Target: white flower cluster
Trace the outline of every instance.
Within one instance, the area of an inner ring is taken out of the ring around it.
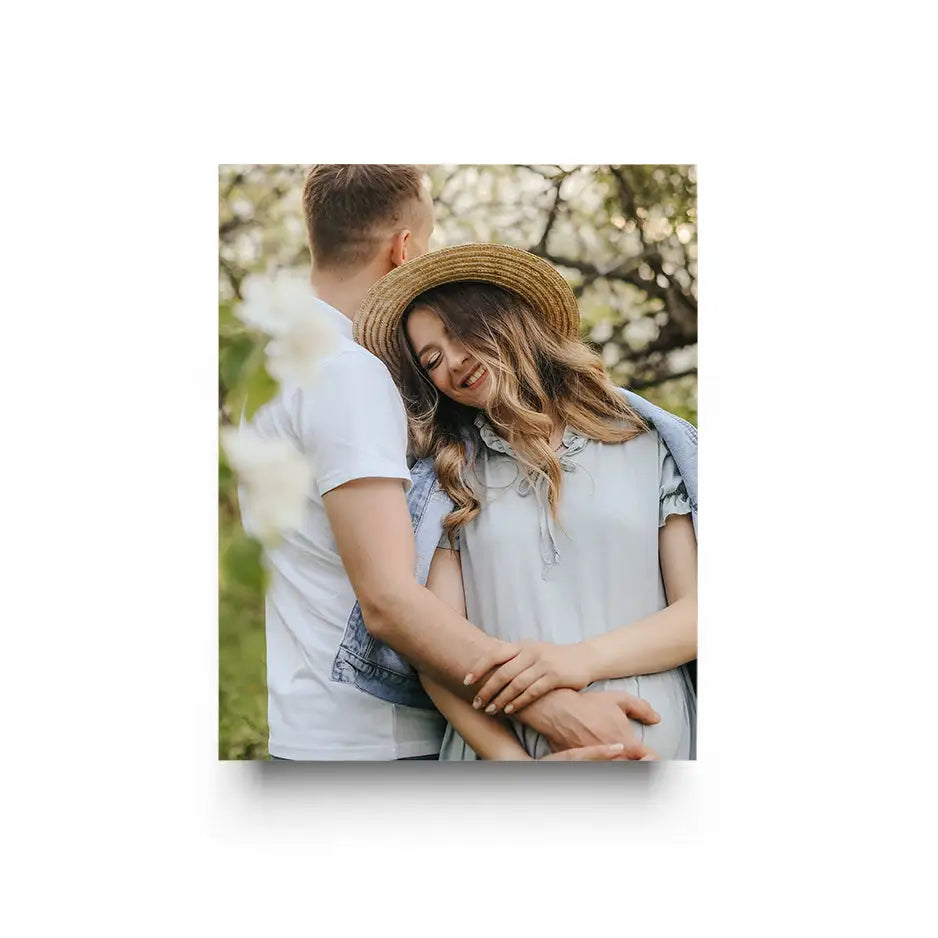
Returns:
[[[319,308],[310,284],[301,275],[282,273],[272,277],[252,276],[246,279],[242,291],[243,301],[235,312],[238,318],[248,326],[272,337],[266,348],[267,371],[276,381],[302,387],[311,385],[317,378],[320,360],[336,347],[337,331],[324,312]]]
[[[302,516],[312,480],[312,467],[309,461],[292,442],[284,438],[266,438],[247,427],[226,427],[221,430],[221,441],[230,465],[239,477],[241,511],[245,529],[266,545],[273,545],[284,532],[297,526]]]

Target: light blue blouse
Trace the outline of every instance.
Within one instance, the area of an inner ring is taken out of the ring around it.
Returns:
[[[475,422],[481,445],[469,480],[481,502],[481,513],[460,531],[455,546],[460,552],[468,618],[488,633],[507,641],[530,639],[565,644],[583,640],[649,616],[667,606],[658,557],[658,530],[670,514],[688,514],[692,507],[672,457],[654,429],[624,443],[609,444],[591,440],[567,427],[558,457],[564,471],[556,521],[550,513],[544,478],[531,481],[508,444],[481,413]],[[646,699],[663,717],[658,725],[635,727],[661,758],[685,759],[694,757],[694,695],[681,668],[661,673],[595,683],[589,690],[623,689]],[[449,727],[440,759],[475,759],[472,749]],[[522,724],[512,721],[519,739],[533,757],[548,753],[547,741]],[[451,547],[445,534],[438,546]]]

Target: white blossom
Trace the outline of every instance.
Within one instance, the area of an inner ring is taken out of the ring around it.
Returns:
[[[241,511],[245,529],[264,544],[271,545],[286,531],[298,526],[304,511],[313,476],[312,465],[290,440],[280,437],[267,439],[248,427],[226,427],[221,430],[221,442],[231,467],[238,474]]]
[[[291,329],[272,339],[266,347],[268,373],[279,382],[308,387],[314,382],[318,374],[320,361],[335,347],[337,336],[335,328],[322,312],[316,310],[308,318],[297,321]]]
[[[251,275],[244,280],[241,290],[243,299],[235,311],[239,319],[251,328],[273,335],[277,335],[290,328],[301,311],[309,308],[314,295],[311,286],[306,279],[295,273],[281,273],[273,276]]]
[[[335,327],[321,307],[306,278],[292,273],[282,273],[273,277],[248,277],[242,289],[243,301],[236,310],[236,314],[248,327],[264,332],[272,337],[266,348],[268,373],[279,382],[307,387],[315,381],[320,361],[335,348],[338,337]]]
[[[590,332],[590,337],[597,342],[605,342],[610,339],[613,333],[613,323],[607,320],[603,320],[593,326]]]

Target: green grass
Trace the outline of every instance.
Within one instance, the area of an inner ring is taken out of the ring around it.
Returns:
[[[219,556],[219,728],[218,759],[267,759],[267,709],[263,578],[258,545],[244,534],[234,502],[233,481],[226,467],[221,467],[220,480]]]

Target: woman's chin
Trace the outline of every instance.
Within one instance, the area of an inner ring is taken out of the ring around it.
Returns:
[[[485,409],[490,393],[490,378],[487,370],[478,382],[472,389],[467,391],[463,402],[468,406],[478,409]]]
[[[488,393],[483,393],[465,397],[461,402],[468,407],[479,410],[485,410],[488,402]]]

